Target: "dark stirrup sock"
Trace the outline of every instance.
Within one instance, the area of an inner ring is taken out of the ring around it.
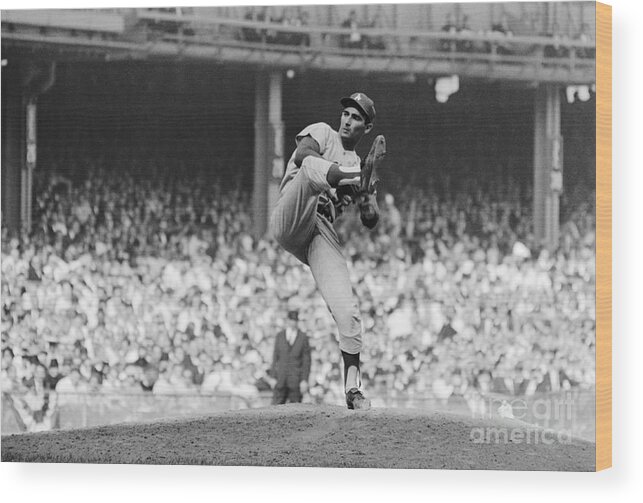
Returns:
[[[349,368],[352,366],[356,367],[359,375],[360,367],[360,362],[359,353],[354,354],[350,354],[343,351],[341,351],[342,356],[344,364],[344,387],[346,387],[347,376]]]
[[[326,178],[330,186],[334,188],[343,185],[359,185],[361,177],[361,169],[359,166],[349,167],[345,167],[334,163],[329,167]]]

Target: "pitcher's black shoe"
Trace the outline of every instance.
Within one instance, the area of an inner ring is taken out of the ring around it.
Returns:
[[[370,409],[371,405],[370,401],[364,395],[358,388],[351,388],[346,394],[346,401],[348,409],[362,410],[366,410]]]

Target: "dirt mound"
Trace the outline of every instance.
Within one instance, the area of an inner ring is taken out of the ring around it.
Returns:
[[[348,411],[342,407],[290,404],[282,406],[230,412],[187,420],[170,420],[146,424],[125,424],[75,430],[6,436],[2,438],[2,461],[29,462],[116,463],[179,464],[341,467],[476,469],[587,471],[595,469],[595,444],[529,426],[514,420],[484,420],[452,414],[403,409],[374,409],[370,411]]]

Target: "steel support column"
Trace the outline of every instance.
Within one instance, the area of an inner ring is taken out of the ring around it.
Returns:
[[[21,203],[21,181],[23,154],[23,143],[24,120],[19,75],[19,67],[15,62],[10,62],[2,71],[2,201],[2,223],[11,234],[16,234],[20,229]]]
[[[2,121],[3,125],[2,144],[3,153],[2,158],[2,210],[4,223],[13,234],[21,230],[29,231],[31,227],[33,189],[33,174],[37,160],[37,98],[52,86],[55,80],[55,64],[16,60],[7,61],[7,66],[3,72],[3,94]]]
[[[269,73],[263,72],[257,74],[255,96],[255,147],[253,197],[253,230],[256,238],[263,237],[267,231],[269,215],[278,197],[278,188],[284,169],[284,127],[282,119],[282,74],[278,70]]]
[[[560,86],[551,84],[542,84],[536,89],[535,100],[534,155],[534,188],[533,209],[534,235],[538,243],[552,249],[558,245],[559,235],[559,201],[562,190],[563,146],[560,124]]]

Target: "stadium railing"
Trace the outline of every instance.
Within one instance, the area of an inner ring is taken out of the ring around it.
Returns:
[[[578,50],[590,51],[596,47],[592,40],[555,39],[544,36],[517,36],[507,37],[498,33],[450,33],[442,31],[407,30],[384,28],[359,28],[358,31],[365,41],[363,48],[343,48],[340,41],[354,33],[353,29],[322,26],[293,26],[264,21],[251,21],[224,17],[167,13],[146,9],[137,9],[137,19],[169,23],[179,28],[190,29],[191,36],[180,36],[168,32],[163,38],[188,44],[227,45],[253,48],[260,45],[266,50],[297,51],[311,54],[320,53],[355,56],[366,55],[376,56],[389,55],[399,58],[410,57],[426,59],[462,59],[491,62],[522,63],[559,65],[571,67],[593,65],[592,58],[578,58]],[[309,39],[302,37],[299,45],[270,42],[276,33],[284,33],[292,35],[309,35]],[[546,49],[554,44],[561,49],[558,53],[566,56],[546,56]],[[244,40],[244,33],[253,32],[259,36],[257,41]],[[369,47],[368,40],[381,40],[379,48]],[[514,54],[500,54],[497,49],[501,46]],[[310,40],[310,46],[306,45],[306,40]]]
[[[11,394],[4,392],[2,396],[2,434],[51,429],[67,429],[129,422],[152,421],[167,418],[192,418],[224,411],[268,406],[271,402],[271,392],[264,392],[250,397],[226,393],[218,393],[210,395],[196,394],[156,395],[148,393],[119,394],[101,393],[58,394],[54,411],[49,424],[43,425],[41,416],[26,418],[21,402],[25,396],[21,394]],[[595,428],[594,423],[595,397],[593,389],[577,389],[555,393],[538,393],[528,397],[491,394],[453,395],[447,399],[442,399],[431,393],[390,395],[373,393],[373,407],[410,408],[431,411],[440,411],[466,415],[481,419],[492,419],[500,417],[510,417],[526,423],[565,433],[594,442]]]
[[[57,393],[53,407],[54,411],[51,420],[51,429],[66,429],[96,426],[127,422],[149,421],[171,417],[191,417],[229,410],[245,409],[262,404],[243,396],[226,393],[205,394],[170,394],[158,395],[147,393]],[[42,410],[32,411],[25,407],[25,394],[2,392],[2,434],[22,432],[40,428],[39,423],[43,422]],[[271,402],[268,396],[266,405]]]

